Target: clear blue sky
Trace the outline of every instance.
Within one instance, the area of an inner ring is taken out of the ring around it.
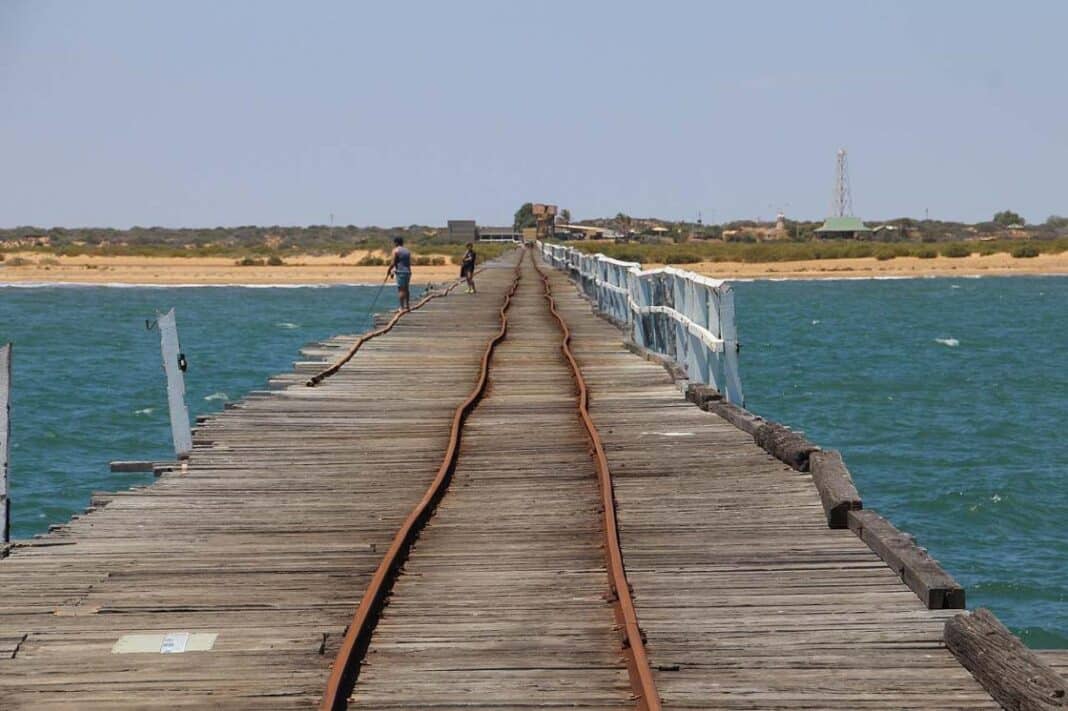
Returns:
[[[1009,207],[1035,222],[1068,210],[1068,63],[1064,44],[1068,2],[429,2],[299,3],[261,2],[63,2],[0,0],[0,226],[190,226],[327,223],[390,226],[472,216],[484,224],[506,224],[521,201],[550,201],[571,209],[576,218],[628,214],[714,221],[771,216],[780,205],[792,216],[815,219],[829,212],[835,150],[849,150],[855,211],[867,219],[912,216],[979,221]]]

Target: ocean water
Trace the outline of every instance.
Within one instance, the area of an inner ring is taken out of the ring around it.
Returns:
[[[820,446],[840,449],[867,506],[875,509],[918,539],[966,589],[969,607],[988,606],[1029,645],[1036,648],[1068,648],[1068,449],[1063,438],[1068,436],[1068,277],[1012,277],[1008,278],[777,282],[746,282],[735,284],[737,321],[742,343],[741,374],[749,409],[794,427]]]
[[[13,368],[11,469],[12,537],[27,538],[85,509],[92,492],[121,489],[153,481],[152,473],[110,473],[108,463],[113,460],[174,460],[158,330],[147,331],[145,321],[174,306],[181,345],[189,363],[186,386],[190,417],[219,410],[251,389],[265,389],[268,376],[291,370],[303,344],[341,333],[358,333],[370,327],[370,309],[377,296],[376,312],[396,307],[395,290],[388,286],[338,286],[314,288],[185,287],[181,288],[56,286],[50,287],[0,287],[0,343],[14,342]]]
[[[970,607],[989,606],[1033,647],[1068,648],[1068,450],[1060,439],[1068,430],[1068,277],[799,282],[742,282],[735,285],[739,332],[743,342],[741,371],[749,408],[802,430],[817,444],[842,450],[866,503],[918,538],[967,589]],[[12,470],[13,536],[28,537],[84,509],[91,493],[152,482],[152,474],[112,474],[106,465],[114,459],[169,459],[172,455],[157,331],[145,331],[144,319],[176,306],[182,346],[191,363],[186,381],[191,415],[217,411],[249,390],[263,388],[269,375],[290,370],[302,344],[336,334],[366,330],[376,287],[317,288],[208,288],[0,287],[0,342],[15,342]],[[376,310],[393,306],[393,293],[386,289]]]

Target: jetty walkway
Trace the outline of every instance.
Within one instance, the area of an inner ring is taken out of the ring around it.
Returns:
[[[812,479],[759,447],[750,433],[685,398],[667,368],[624,347],[619,329],[596,315],[565,273],[547,266],[535,250],[518,249],[479,275],[479,294],[432,299],[376,338],[339,337],[307,347],[293,371],[198,426],[190,460],[142,489],[95,495],[88,513],[33,540],[16,542],[0,565],[0,708],[313,708],[426,709],[999,708],[989,693],[946,647],[942,630],[958,609],[929,609],[875,545],[848,527],[829,528],[827,506]],[[352,356],[312,388],[306,383],[342,356]]]

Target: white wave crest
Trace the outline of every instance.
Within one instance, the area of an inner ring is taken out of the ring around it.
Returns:
[[[300,327],[300,325],[295,323],[289,322],[280,322],[275,324],[277,327],[287,329],[296,329]]]
[[[151,415],[156,409],[149,407],[147,408],[139,409],[134,411],[134,414],[141,415]]]
[[[229,401],[229,395],[223,392],[215,392],[203,398],[206,401]]]
[[[948,347],[955,347],[959,346],[959,340],[954,338],[935,338],[935,342],[939,343]]]

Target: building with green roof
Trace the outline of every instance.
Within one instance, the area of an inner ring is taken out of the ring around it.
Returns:
[[[822,226],[814,231],[819,237],[853,239],[871,236],[872,230],[863,223],[861,219],[851,216],[827,217]]]

